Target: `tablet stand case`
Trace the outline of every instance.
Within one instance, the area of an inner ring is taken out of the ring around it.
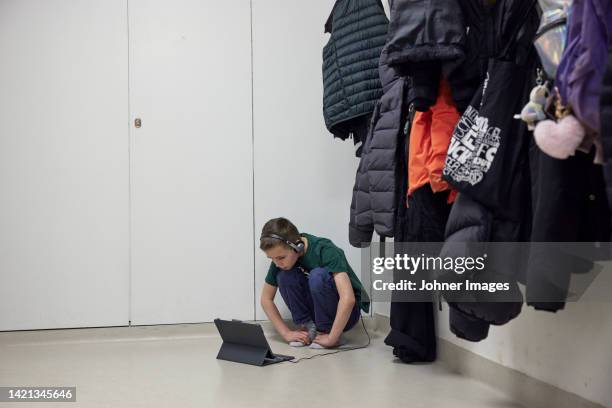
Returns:
[[[266,359],[275,357],[270,348],[265,337],[261,326],[257,324],[251,324],[238,321],[227,321],[219,319],[215,319],[215,324],[221,335],[223,342],[216,358],[224,360],[260,366],[265,365]]]

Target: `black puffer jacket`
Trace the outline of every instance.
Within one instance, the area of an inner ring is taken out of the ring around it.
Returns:
[[[396,65],[415,62],[450,60],[462,57],[464,53],[465,29],[462,19],[462,13],[458,0],[390,0],[390,16],[389,33],[387,43],[390,65]]]
[[[390,19],[387,43],[390,64],[401,70],[402,74],[409,76],[413,79],[413,103],[417,111],[426,111],[434,104],[436,100],[442,66],[447,63],[452,63],[463,58],[466,29],[462,19],[462,13],[458,0],[390,0]]]
[[[517,272],[525,269],[526,257],[521,255],[522,247],[511,248],[504,244],[490,245],[484,248],[479,245],[465,243],[508,242],[525,240],[528,235],[529,221],[514,221],[498,217],[484,206],[464,194],[459,194],[451,210],[446,230],[446,240],[440,256],[457,258],[469,256],[473,257],[482,255],[481,250],[487,254],[486,269],[469,276],[457,275],[453,272],[440,277],[444,281],[464,282],[466,278],[473,282],[489,283],[493,282],[508,283],[510,290],[501,295],[484,292],[453,292],[443,293],[451,308],[450,319],[450,327],[452,332],[459,337],[471,341],[480,341],[487,337],[490,324],[502,325],[519,315],[522,307],[522,296],[517,283]],[[515,202],[518,207],[522,204]]]
[[[384,49],[380,59],[379,71],[384,93],[376,105],[356,175],[350,211],[349,234],[349,242],[356,247],[360,247],[365,243],[371,243],[373,231],[384,237],[393,237],[396,212],[397,173],[399,169],[396,165],[403,154],[398,149],[398,138],[403,137],[403,125],[406,115],[406,100],[409,89],[409,81],[405,78],[398,75],[396,71],[388,66]]]

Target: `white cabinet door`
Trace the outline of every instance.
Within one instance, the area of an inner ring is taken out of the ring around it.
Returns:
[[[8,330],[127,325],[129,306],[129,199],[127,21],[125,0],[86,1],[74,0],[0,0],[0,195],[0,330]]]
[[[131,307],[132,325],[210,321],[217,317],[249,319],[254,318],[253,203],[250,4],[248,0],[217,1],[209,0],[129,0],[130,50],[130,101],[131,121],[141,118],[141,128],[131,127],[131,178],[132,254]]]

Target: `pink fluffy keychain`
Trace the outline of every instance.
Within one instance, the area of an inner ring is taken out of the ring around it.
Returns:
[[[556,159],[566,159],[573,155],[584,139],[586,132],[582,124],[571,114],[571,110],[561,104],[559,94],[556,87],[552,93],[548,91],[548,83],[540,83],[530,92],[530,100],[525,106],[519,115],[515,115],[515,119],[520,119],[526,122],[529,130],[534,130],[535,142],[544,153]],[[548,117],[556,118],[558,120],[545,119]]]
[[[534,135],[536,143],[543,152],[554,158],[561,159],[566,159],[570,156],[574,155],[576,150],[582,142],[585,136],[585,130],[581,123],[571,114],[562,118],[557,122],[550,120],[545,120],[540,122],[536,125]]]

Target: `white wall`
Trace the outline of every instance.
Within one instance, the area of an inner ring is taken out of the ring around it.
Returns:
[[[301,231],[329,238],[345,250],[348,259],[356,274],[360,274],[360,252],[348,244],[348,226],[351,197],[358,160],[355,156],[352,140],[343,141],[334,138],[325,128],[322,110],[322,49],[328,38],[324,33],[324,24],[333,6],[333,0],[302,1],[298,0],[253,0],[254,122],[255,158],[254,169],[255,191],[255,233],[257,239],[265,222],[271,218],[283,216],[293,221]],[[255,245],[256,295],[259,295],[270,262],[258,248],[256,239]],[[257,303],[257,319],[264,319],[265,315]],[[288,316],[281,299],[278,303],[284,315]]]
[[[483,341],[475,343],[459,339],[450,331],[448,305],[444,303],[441,313],[435,306],[438,336],[478,355],[505,366],[607,407],[612,407],[612,388],[610,387],[612,376],[612,303],[603,301],[599,302],[581,302],[566,303],[566,308],[556,313],[543,312],[524,305],[520,315],[504,326],[491,326],[488,337]],[[390,317],[390,302],[375,302],[374,307],[375,313]],[[607,299],[610,295],[595,295],[590,299]],[[609,287],[609,283],[604,283],[601,287]]]
[[[540,311],[524,306],[521,315],[506,325],[498,327],[491,326],[488,338],[478,343],[472,343],[459,339],[450,332],[448,320],[448,306],[438,316],[438,324],[439,336],[477,354],[496,362],[608,407],[612,406],[612,323],[612,303],[567,303],[566,309],[555,314]]]

